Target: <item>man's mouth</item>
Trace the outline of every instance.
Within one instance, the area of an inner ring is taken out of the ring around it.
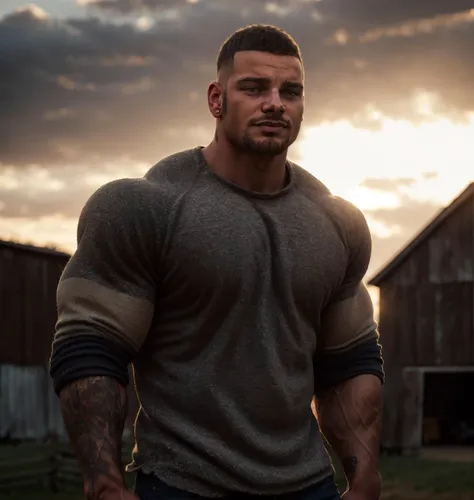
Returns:
[[[284,122],[280,121],[268,120],[264,120],[266,121],[261,121],[256,123],[256,125],[260,127],[277,128],[287,128],[287,124]]]

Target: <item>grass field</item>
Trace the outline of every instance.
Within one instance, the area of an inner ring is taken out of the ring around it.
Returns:
[[[383,479],[383,500],[474,500],[474,462],[459,463],[449,461],[420,459],[413,457],[385,457],[381,458],[381,471]],[[84,498],[81,492],[66,494],[54,494],[48,491],[28,490],[23,490],[4,495],[0,494],[0,500],[80,500]],[[338,485],[343,491],[345,482],[336,463]]]

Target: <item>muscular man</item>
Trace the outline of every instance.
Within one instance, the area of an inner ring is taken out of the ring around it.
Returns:
[[[51,375],[60,399],[65,423],[83,472],[86,498],[95,500],[172,499],[267,496],[297,500],[332,500],[340,497],[333,479],[333,469],[323,441],[323,433],[345,467],[348,484],[345,500],[377,500],[381,491],[378,470],[379,432],[383,375],[381,355],[371,301],[362,282],[370,259],[371,240],[364,217],[353,205],[331,194],[321,182],[287,159],[287,151],[298,135],[304,111],[304,75],[300,51],[292,37],[273,26],[252,25],[234,33],[222,46],[217,61],[217,80],[208,87],[208,107],[216,122],[215,137],[209,145],[179,152],[158,162],[143,178],[118,180],[101,187],[87,202],[78,221],[78,248],[65,269],[58,288],[58,320],[51,358]],[[127,367],[132,362],[139,405],[135,432],[136,445],[129,471],[137,471],[135,493],[126,490],[120,459],[120,446],[126,412]],[[318,419],[312,414],[311,403],[315,395]]]

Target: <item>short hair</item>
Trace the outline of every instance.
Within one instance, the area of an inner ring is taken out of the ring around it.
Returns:
[[[240,51],[258,51],[270,53],[276,55],[297,57],[302,63],[302,58],[300,48],[292,36],[282,29],[272,25],[253,24],[235,31],[223,44],[220,49],[217,60],[217,71],[219,72],[223,67],[232,66],[235,54]]]

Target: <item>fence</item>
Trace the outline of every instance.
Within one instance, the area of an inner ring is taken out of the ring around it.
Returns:
[[[63,443],[47,442],[49,443],[24,443],[17,445],[0,445],[0,493],[8,493],[33,487],[39,487],[62,492],[72,492],[81,491],[83,483],[77,460],[69,443]],[[132,444],[124,443],[122,449],[122,461],[125,465],[131,461]]]

